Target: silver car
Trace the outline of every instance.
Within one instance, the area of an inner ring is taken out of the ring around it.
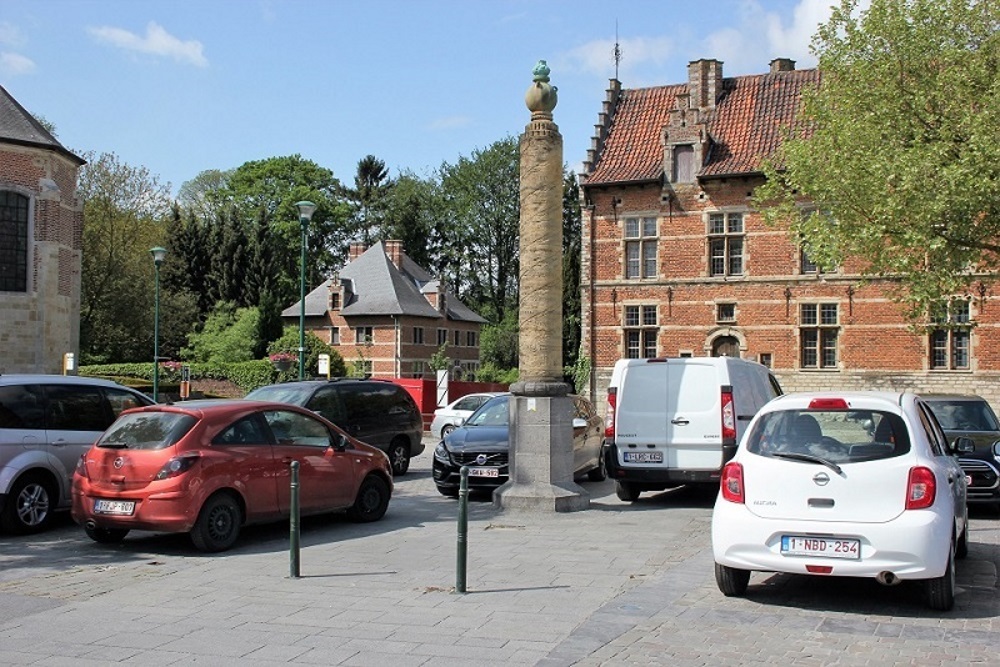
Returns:
[[[69,508],[71,479],[79,459],[123,410],[154,403],[151,399],[139,392],[106,380],[70,376],[27,375],[0,375],[0,527],[4,532],[20,534],[42,531],[50,524],[55,510]]]

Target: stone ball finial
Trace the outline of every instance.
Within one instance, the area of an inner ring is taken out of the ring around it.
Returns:
[[[549,76],[550,70],[545,60],[539,60],[533,70],[533,83],[525,93],[525,102],[528,109],[532,112],[533,116],[540,114],[550,116],[557,103],[557,88],[549,84]]]

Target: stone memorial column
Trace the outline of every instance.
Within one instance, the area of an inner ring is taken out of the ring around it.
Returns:
[[[494,492],[494,505],[504,509],[529,509],[567,512],[589,507],[589,495],[573,481],[573,409],[568,386],[562,380],[562,191],[563,155],[562,138],[552,116],[557,100],[556,88],[549,84],[549,69],[543,60],[533,70],[534,80],[524,98],[532,117],[520,140],[520,228],[519,381],[511,386],[510,417],[510,480]]]

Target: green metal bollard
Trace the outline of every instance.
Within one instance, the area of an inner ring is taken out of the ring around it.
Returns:
[[[300,530],[299,517],[300,513],[299,504],[299,461],[293,461],[289,464],[291,469],[290,528],[290,578],[300,578]]]
[[[458,520],[457,551],[456,593],[466,593],[467,558],[468,512],[468,498],[469,492],[468,485],[469,467],[461,466],[460,473],[459,508]]]

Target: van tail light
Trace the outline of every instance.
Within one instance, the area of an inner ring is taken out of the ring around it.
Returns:
[[[910,469],[908,481],[906,503],[905,508],[909,510],[914,509],[923,509],[933,506],[936,496],[936,479],[932,470],[926,467],[919,466]]]
[[[154,478],[156,480],[163,480],[179,476],[191,468],[199,458],[197,455],[186,455],[171,458],[160,470]]]
[[[722,440],[724,444],[730,444],[736,442],[736,419],[732,388],[723,386],[721,396],[721,414]]]
[[[615,433],[615,427],[614,423],[617,400],[617,387],[608,387],[607,401],[604,436],[609,441],[614,439]]]
[[[737,462],[731,461],[724,466],[721,478],[721,491],[723,499],[738,504],[745,504],[745,492],[743,476],[743,469],[741,464]]]

